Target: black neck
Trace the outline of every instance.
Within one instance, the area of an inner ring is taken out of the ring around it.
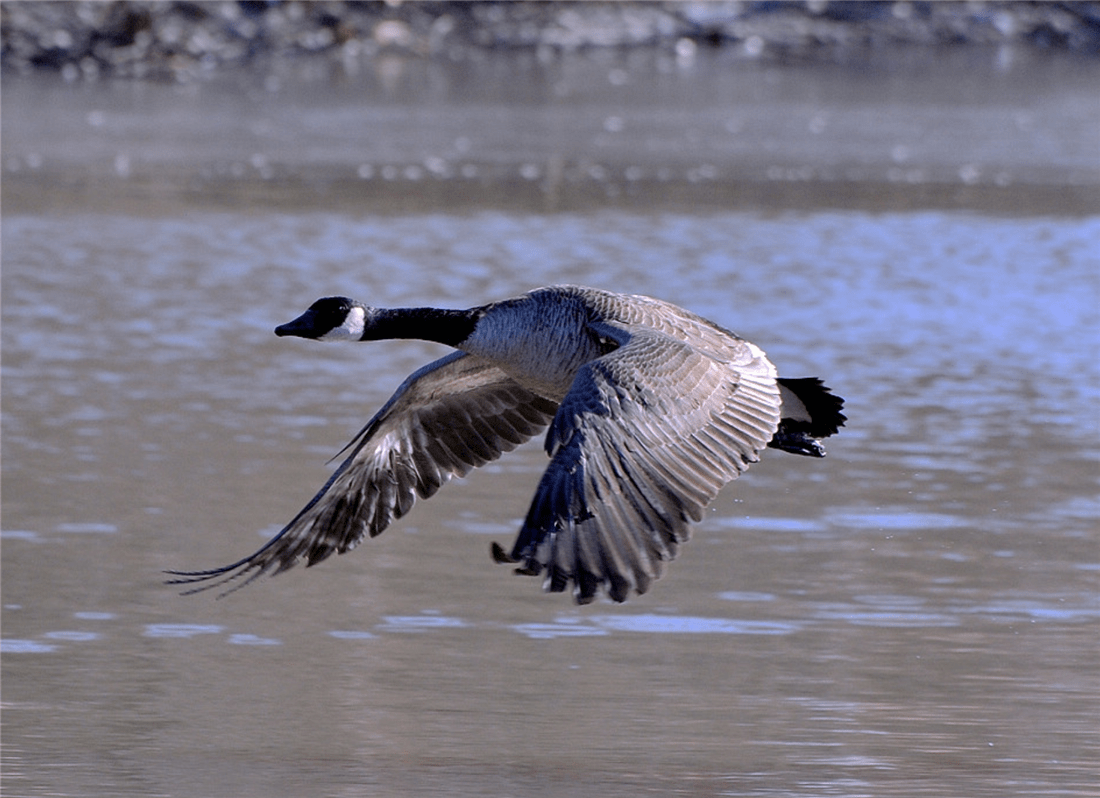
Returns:
[[[380,309],[368,320],[368,324],[360,340],[365,341],[392,339],[415,339],[432,341],[456,347],[473,332],[480,314],[473,310],[452,310],[432,308],[400,308],[396,309]]]

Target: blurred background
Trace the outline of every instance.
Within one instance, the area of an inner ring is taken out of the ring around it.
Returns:
[[[1093,794],[1100,769],[1100,203],[1100,7],[1093,3],[754,2],[710,3],[2,2],[2,94],[2,550],[3,791],[6,796],[409,796],[444,790],[453,795],[1016,796]],[[412,340],[330,348],[271,334],[321,295],[345,294],[374,305],[468,307],[558,282],[657,296],[696,311],[757,343],[787,376],[819,376],[847,401],[848,422],[822,462],[773,452],[721,493],[666,576],[643,597],[579,608],[489,560],[489,541],[511,541],[547,460],[538,440],[452,485],[349,555],[257,583],[222,600],[164,587],[162,569],[221,566],[255,550],[308,500],[331,472],[327,463],[412,371],[447,350]]]

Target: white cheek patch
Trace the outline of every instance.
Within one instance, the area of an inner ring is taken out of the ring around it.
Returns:
[[[351,308],[347,314],[343,323],[323,336],[322,340],[329,341],[350,340],[359,341],[365,330],[365,308],[355,306]]]

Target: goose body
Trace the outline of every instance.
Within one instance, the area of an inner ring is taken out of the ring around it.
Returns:
[[[544,576],[545,589],[561,592],[571,585],[577,602],[589,603],[602,588],[616,602],[647,591],[721,488],[745,470],[766,446],[809,456],[825,456],[819,441],[843,426],[842,401],[814,378],[784,379],[758,347],[698,315],[661,300],[574,286],[552,286],[503,301],[465,310],[372,308],[341,296],[318,300],[300,317],[275,329],[277,335],[323,340],[425,339],[447,344],[457,350],[412,373],[346,448],[347,457],[307,506],[260,550],[234,564],[206,571],[174,572],[172,583],[198,583],[193,592],[245,576],[239,587],[266,573],[280,573],[304,558],[310,566],[376,535],[455,475],[462,476],[547,429],[544,447],[551,458],[511,550],[492,544],[494,559],[518,564],[517,572]]]

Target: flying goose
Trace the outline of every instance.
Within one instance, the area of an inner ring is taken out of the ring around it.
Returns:
[[[228,566],[204,571],[172,571],[171,584],[204,583],[186,592],[198,592],[247,575],[231,592],[265,574],[286,571],[303,558],[310,566],[375,536],[450,479],[493,460],[547,428],[545,448],[551,458],[512,549],[491,544],[495,561],[518,564],[517,573],[544,576],[544,589],[559,593],[572,584],[576,602],[590,603],[602,587],[616,603],[646,592],[690,534],[690,526],[723,486],[740,475],[766,446],[808,456],[824,457],[819,439],[835,434],[844,422],[843,401],[815,378],[781,379],[762,350],[710,321],[662,300],[575,286],[554,286],[467,310],[425,308],[379,309],[342,297],[321,298],[297,319],[276,328],[276,335],[322,340],[424,339],[458,349],[412,373],[345,449],[347,457],[304,509],[257,552]]]

